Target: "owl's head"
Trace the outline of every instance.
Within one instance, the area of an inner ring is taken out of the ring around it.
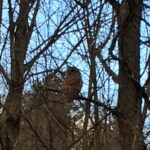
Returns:
[[[79,69],[75,67],[69,67],[67,71],[68,74],[73,73],[79,72]]]

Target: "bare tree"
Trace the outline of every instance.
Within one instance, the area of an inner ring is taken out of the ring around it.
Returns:
[[[144,141],[142,133],[143,123],[141,108],[142,106],[142,92],[140,88],[138,87],[134,81],[135,79],[139,84],[140,82],[140,29],[141,19],[142,13],[143,1],[127,1],[125,0],[120,3],[116,1],[109,1],[112,5],[116,12],[117,17],[118,29],[118,38],[119,42],[118,47],[119,54],[118,58],[119,64],[119,80],[118,103],[118,110],[119,114],[118,119],[120,135],[120,137],[122,149],[136,149],[134,150],[140,149],[144,149]]]
[[[49,47],[51,47],[61,36],[65,34],[76,21],[75,16],[70,17],[76,7],[70,9],[64,13],[64,11],[56,24],[52,14],[46,14],[49,16],[45,16],[49,19],[46,23],[52,22],[53,26],[53,31],[50,32],[47,37],[43,37],[44,31],[40,33],[41,28],[40,27],[40,21],[38,21],[38,14],[40,11],[45,11],[46,2],[44,0],[43,2],[39,0],[35,1],[27,1],[25,0],[17,1],[8,0],[4,7],[6,7],[5,13],[8,13],[8,18],[6,19],[3,17],[1,30],[8,32],[4,36],[3,40],[4,42],[1,48],[1,60],[0,71],[8,87],[8,94],[3,107],[3,112],[2,112],[0,125],[1,129],[1,139],[0,137],[1,145],[1,149],[6,150],[12,150],[16,143],[17,139],[19,135],[20,121],[22,115],[21,110],[21,106],[23,95],[23,91],[26,80],[31,78],[34,73],[33,69],[37,67],[37,63],[41,56],[48,51]],[[53,77],[58,70],[64,65],[66,61],[62,60],[64,61],[58,68],[58,65],[52,76]],[[38,42],[34,42],[37,44],[33,44],[31,39],[36,35],[38,36]],[[8,68],[2,65],[4,62],[4,58],[9,64]],[[56,11],[60,10],[60,6],[57,7],[57,3],[55,3],[57,9]],[[66,59],[67,60],[72,53],[74,51],[72,50]],[[2,57],[6,54],[6,57],[10,57],[10,59]],[[79,43],[77,40],[76,46],[80,44],[81,39]],[[49,2],[47,5],[55,4]],[[1,7],[1,13],[3,8]],[[66,9],[64,5],[64,10]],[[44,23],[42,27],[44,28]],[[32,45],[34,48],[33,50]]]
[[[145,117],[143,117],[145,113],[145,108],[143,112],[142,103],[142,99],[144,99],[147,106],[149,106],[149,101],[148,96],[144,88],[140,83],[141,76],[140,75],[140,58],[141,60],[140,40],[141,36],[140,32],[141,26],[141,21],[143,21],[148,25],[145,19],[142,19],[142,9],[144,5],[142,1],[128,1],[124,0],[120,2],[116,1],[107,1],[112,7],[112,19],[112,25],[110,28],[110,34],[107,34],[107,37],[101,45],[97,44],[94,48],[94,51],[91,47],[89,48],[93,53],[96,48],[96,54],[103,66],[108,75],[112,77],[113,81],[119,85],[118,94],[118,104],[116,108],[116,116],[118,121],[120,137],[120,142],[122,149],[144,149],[145,147],[143,133],[143,129]],[[92,35],[90,39],[92,41],[90,46],[97,42],[97,38],[92,39],[94,32],[93,32],[95,25],[91,23],[94,19],[91,21],[92,16],[88,21],[86,19],[86,34]],[[119,67],[118,76],[116,71],[115,73],[109,65],[110,60],[118,63]],[[86,9],[89,12],[91,11],[94,15],[96,14],[90,6],[96,3],[90,3],[88,7],[84,8],[79,4],[84,10],[86,13]],[[111,45],[105,55],[103,55],[103,51],[107,45]],[[114,28],[115,20],[118,28]],[[88,14],[85,18],[89,18],[89,13]],[[100,28],[95,28],[99,31],[100,31]],[[86,144],[85,148],[87,150],[87,142]],[[110,40],[112,44],[108,44]],[[118,48],[116,43],[118,40]],[[89,41],[87,37],[87,43]],[[105,24],[107,23],[103,20]],[[102,27],[103,22],[101,22]],[[91,56],[89,53],[89,57]],[[87,139],[84,140],[87,141]]]
[[[30,147],[34,142],[34,149],[77,149],[75,148],[86,150],[86,149],[103,150],[116,148],[126,150],[140,150],[145,148],[145,138],[148,139],[149,129],[144,127],[144,125],[149,126],[148,118],[150,105],[148,94],[150,77],[149,70],[149,30],[150,24],[148,19],[150,4],[145,0],[104,0],[81,0],[67,1],[57,0],[53,1],[35,0],[10,0],[6,1],[0,0],[0,24],[1,36],[0,43],[0,66],[1,80],[0,91],[1,95],[5,97],[1,102],[2,111],[0,121],[0,142],[2,150],[23,149],[27,147],[21,144],[30,137]],[[59,76],[60,80],[63,80],[63,71],[69,66],[77,66],[81,71],[83,82],[83,88],[81,94],[69,105],[63,101],[63,105],[58,104],[62,99],[61,84],[57,84],[56,78]],[[37,78],[42,84],[42,88],[37,88],[38,92],[33,92],[31,88]],[[56,141],[59,139],[63,144],[63,148],[59,147]],[[29,131],[23,138],[24,129]],[[111,141],[106,140],[109,136],[115,139]],[[58,109],[63,110],[64,116],[61,113]],[[42,132],[40,125],[46,130]],[[69,118],[70,122],[65,126]],[[29,91],[30,98],[27,97]],[[117,143],[113,148],[113,143]],[[66,121],[63,117],[67,117]],[[25,122],[25,126],[21,125]],[[40,111],[37,110],[40,106]],[[65,138],[60,138],[66,136]]]

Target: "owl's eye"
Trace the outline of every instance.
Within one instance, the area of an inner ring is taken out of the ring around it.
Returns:
[[[69,68],[68,72],[72,72],[70,73],[75,72],[77,71],[76,68],[72,67],[70,68]]]
[[[77,71],[74,69],[69,70],[72,72],[73,72]]]

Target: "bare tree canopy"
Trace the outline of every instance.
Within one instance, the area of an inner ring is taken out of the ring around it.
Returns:
[[[0,93],[1,102],[0,105],[1,109],[0,116],[0,150],[72,150],[143,150],[150,145],[149,135],[150,131],[150,120],[149,116],[150,102],[149,98],[150,94],[150,39],[149,35],[150,25],[150,2],[146,0],[63,0],[9,0],[5,1],[1,0],[0,5]]]

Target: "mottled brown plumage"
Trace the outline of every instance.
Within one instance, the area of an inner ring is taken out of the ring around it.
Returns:
[[[67,102],[71,102],[78,96],[80,91],[82,87],[82,80],[80,70],[75,67],[69,67],[67,71],[66,70],[66,74],[64,80],[63,90],[64,98]]]

